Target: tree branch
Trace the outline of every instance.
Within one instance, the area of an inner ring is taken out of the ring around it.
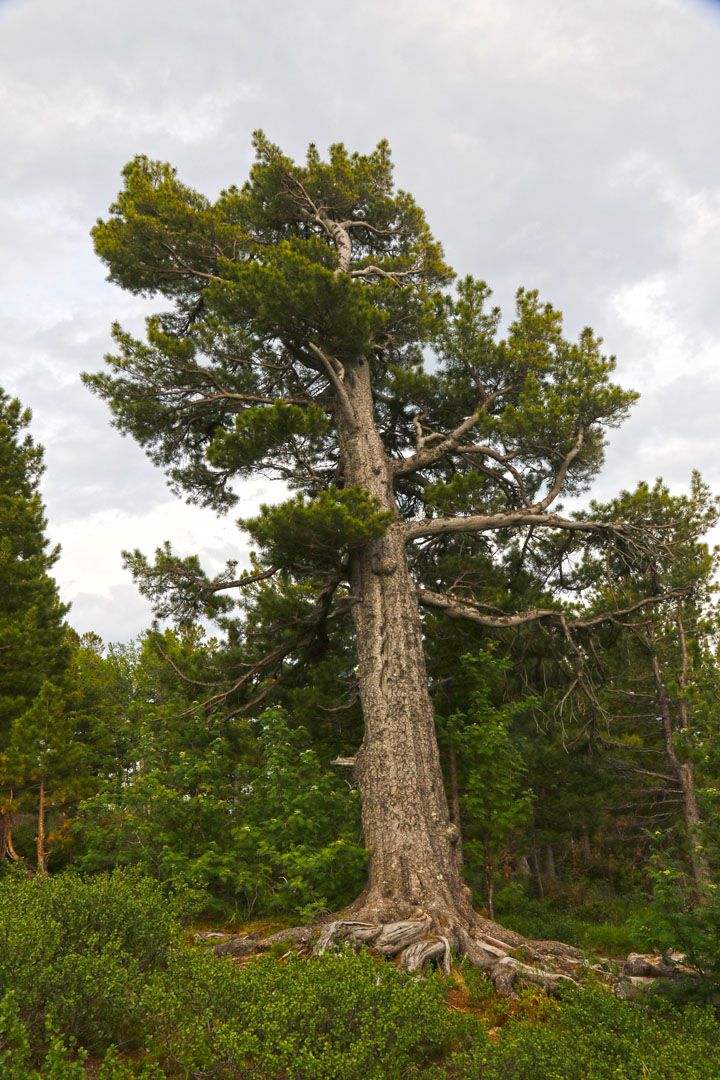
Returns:
[[[442,441],[432,448],[426,445],[412,456],[395,462],[393,466],[394,474],[398,476],[406,475],[432,465],[450,451],[471,449],[475,452],[483,452],[495,455],[491,448],[479,447],[466,448],[460,445],[460,441],[478,422],[493,401],[508,391],[511,387],[502,387],[487,395],[480,387],[484,399],[472,414],[446,436],[435,433],[425,439],[441,437]],[[498,455],[498,460],[509,461],[513,455]]]
[[[455,597],[450,594],[440,593],[420,587],[416,591],[421,604],[441,610],[451,618],[463,618],[491,628],[512,628],[530,622],[545,620],[561,626],[566,633],[570,630],[586,629],[604,622],[618,623],[622,618],[648,606],[672,600],[685,593],[678,589],[671,590],[667,593],[654,597],[648,597],[624,608],[607,611],[585,619],[570,619],[562,611],[555,609],[533,609],[508,615],[489,614],[481,610],[481,606]]]
[[[474,515],[444,518],[433,518],[407,523],[404,528],[406,540],[412,540],[420,537],[443,535],[451,533],[478,532],[528,525],[569,530],[573,531],[625,535],[629,527],[623,523],[597,522],[569,519],[553,514],[539,513],[532,506],[528,509],[483,515]]]
[[[583,444],[585,430],[583,425],[580,425],[575,443],[564,459],[556,475],[552,486],[544,498],[533,505],[532,510],[540,512],[545,510],[554,500],[560,492],[563,483],[568,470],[573,461],[577,456],[581,449]]]
[[[355,418],[351,403],[343,382],[344,372],[340,364],[338,371],[332,359],[326,355],[324,351],[310,341],[309,348],[319,360],[336,394],[340,404],[349,419],[353,422]]]

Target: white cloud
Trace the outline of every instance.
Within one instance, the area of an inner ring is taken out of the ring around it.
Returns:
[[[682,484],[696,465],[717,477],[720,319],[716,285],[720,237],[720,154],[713,103],[720,99],[720,23],[712,5],[686,0],[408,0],[339,4],[335,1],[206,0],[202,13],[191,0],[27,0],[0,4],[0,143],[4,151],[0,206],[0,383],[34,409],[34,433],[47,446],[45,492],[51,533],[64,543],[58,577],[75,598],[75,617],[115,639],[147,625],[147,610],[120,568],[121,546],[151,549],[167,537],[217,560],[218,552],[240,552],[232,525],[170,502],[163,479],[134,444],[109,427],[107,409],[79,384],[80,370],[97,370],[109,345],[108,328],[114,317],[136,331],[150,305],[108,285],[86,234],[117,193],[121,166],[139,151],[175,163],[183,180],[212,195],[225,185],[244,182],[250,160],[250,132],[259,126],[296,157],[314,140],[321,148],[338,139],[363,151],[387,135],[395,153],[398,182],[415,194],[458,271],[486,278],[507,308],[517,285],[535,286],[565,312],[570,333],[593,324],[619,358],[619,380],[639,387],[644,397],[625,428],[614,435],[600,491],[607,493],[657,471]]]
[[[54,572],[63,601],[72,603],[71,624],[81,632],[93,630],[107,640],[120,640],[114,601],[119,592],[126,597],[131,589],[137,597],[131,606],[133,618],[142,613],[142,625],[149,625],[151,618],[150,606],[138,596],[129,574],[123,567],[122,552],[138,548],[151,559],[156,548],[169,539],[176,554],[184,557],[201,551],[203,567],[210,575],[220,572],[228,560],[236,560],[243,566],[249,563],[249,547],[247,538],[235,524],[236,514],[218,518],[196,507],[165,498],[146,512],[118,507],[91,512],[81,517],[68,518],[60,524],[50,521],[48,534],[52,544],[60,543],[64,553]],[[267,486],[260,481],[243,488],[242,516],[251,516],[268,496]]]
[[[77,78],[61,87],[39,88],[26,81],[8,83],[0,89],[0,107],[9,119],[8,134],[11,139],[20,135],[32,145],[37,140],[50,140],[56,143],[73,133],[91,132],[94,138],[100,132],[104,141],[109,142],[121,132],[131,129],[138,140],[150,135],[171,133],[179,143],[187,145],[212,141],[223,131],[227,114],[239,103],[256,102],[260,95],[259,86],[240,83],[219,93],[206,92],[188,100],[175,100],[168,95],[159,101],[143,103],[115,98],[110,87],[98,86],[97,81]]]

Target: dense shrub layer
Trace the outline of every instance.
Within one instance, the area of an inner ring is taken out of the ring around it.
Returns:
[[[28,880],[12,874],[0,882],[0,1080],[83,1080],[88,1064],[99,1080],[166,1080],[195,1077],[235,1080],[532,1080],[712,1080],[719,1075],[720,1024],[711,1007],[627,1004],[597,986],[570,993],[557,1002],[529,994],[511,1008],[497,998],[477,973],[465,972],[456,988],[436,975],[418,980],[367,954],[337,953],[311,959],[262,957],[240,967],[181,940],[181,921],[189,899],[166,897],[156,883],[132,873],[118,872],[85,880],[70,874],[46,880]],[[448,1009],[445,999],[461,991],[463,1008]]]

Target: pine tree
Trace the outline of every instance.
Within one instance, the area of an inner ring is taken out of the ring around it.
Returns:
[[[706,538],[720,518],[720,498],[713,496],[697,472],[693,474],[688,495],[673,496],[660,479],[651,487],[644,483],[605,506],[594,506],[596,516],[611,519],[623,516],[645,521],[647,531],[655,530],[657,555],[651,568],[657,592],[676,591],[674,603],[640,611],[610,626],[598,626],[596,643],[589,656],[587,679],[598,686],[597,705],[608,727],[607,737],[620,770],[635,775],[638,797],[642,797],[644,787],[655,796],[655,804],[643,821],[643,827],[673,824],[681,807],[684,837],[693,876],[698,887],[708,883],[712,876],[703,847],[703,825],[696,784],[696,762],[702,758],[701,747],[715,723],[713,704],[716,673],[712,653],[717,631],[717,589],[718,549],[709,549]],[[586,558],[576,577],[584,585],[590,610],[608,607],[608,589],[605,570],[598,558]],[[643,594],[644,579],[627,570],[617,573],[613,596],[626,606]],[[622,738],[627,740],[627,748],[622,752]]]
[[[229,590],[250,592],[249,623],[256,603],[270,608],[276,595],[278,619],[262,628],[269,647],[241,665],[224,690],[237,708],[253,709],[329,641],[335,621],[352,620],[365,733],[354,760],[370,863],[368,885],[350,912],[368,939],[395,920],[408,922],[391,947],[412,965],[457,945],[486,967],[499,956],[477,943],[481,928],[463,884],[443,783],[425,661],[421,609],[500,630],[540,619],[566,638],[572,627],[558,604],[526,612],[498,605],[498,565],[544,559],[546,580],[561,581],[564,563],[589,539],[624,547],[630,557],[645,549],[642,532],[629,523],[563,516],[556,508],[559,495],[584,491],[601,465],[606,430],[623,421],[636,395],[612,384],[613,363],[589,329],[573,344],[562,336],[561,315],[532,292],[519,290],[515,321],[499,341],[500,314],[484,284],[467,277],[450,293],[453,275],[419,208],[408,193],[394,190],[389,149],[384,142],[367,157],[333,145],[326,162],[311,145],[305,166],[295,164],[258,133],[256,162],[243,189],[229,188],[214,203],[180,183],[172,167],[139,156],[124,170],[124,189],[93,235],[111,280],[134,293],[159,296],[172,307],[149,320],[144,342],[115,326],[118,354],[108,358],[110,370],[86,379],[110,404],[117,426],[134,436],[186,497],[222,511],[238,500],[232,483],[259,472],[281,478],[297,494],[243,523],[259,551],[253,571],[238,577],[235,567],[209,581],[195,558],[178,559],[167,546],[152,565],[137,551],[129,562],[160,613],[184,618],[201,607],[230,623]],[[518,965],[508,962],[495,970],[496,982],[512,977]]]
[[[13,851],[11,837],[13,789],[1,774],[7,763],[5,752],[13,723],[30,708],[46,680],[59,676],[67,666],[69,656],[64,619],[67,607],[60,603],[56,585],[49,573],[59,556],[59,548],[51,548],[45,534],[46,522],[39,492],[39,481],[43,471],[43,451],[25,431],[30,421],[31,413],[0,389],[0,783],[4,789],[1,807],[0,858]]]

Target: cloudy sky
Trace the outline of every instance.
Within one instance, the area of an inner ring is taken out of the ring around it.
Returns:
[[[87,234],[119,189],[121,167],[138,152],[174,163],[183,181],[211,196],[248,173],[251,131],[260,127],[290,155],[300,157],[311,140],[322,148],[337,140],[363,152],[388,137],[394,153],[398,183],[416,196],[456,270],[486,278],[505,309],[519,284],[536,288],[564,312],[569,334],[591,324],[618,358],[619,381],[643,393],[631,420],[614,437],[596,493],[601,499],[660,474],[679,492],[695,467],[720,492],[720,139],[720,4],[705,0],[211,0],[0,0],[0,384],[33,410],[33,434],[46,448],[45,498],[51,538],[63,546],[55,574],[77,630],[95,630],[108,640],[125,640],[149,626],[150,612],[121,566],[120,549],[137,546],[149,553],[167,537],[181,553],[199,552],[210,571],[247,550],[232,521],[180,504],[136,445],[109,427],[107,407],[82,388],[79,373],[100,368],[113,318],[137,330],[147,309],[106,282]],[[276,495],[259,481],[243,489],[242,514]]]

